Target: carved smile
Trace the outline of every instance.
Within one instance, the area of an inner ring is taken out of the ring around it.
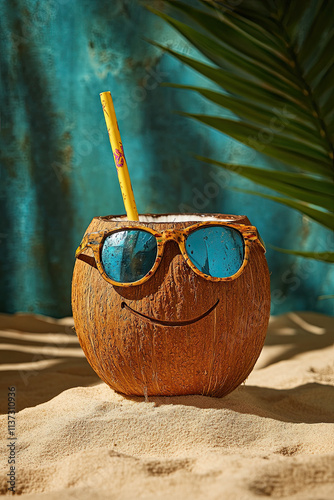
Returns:
[[[184,326],[192,324],[202,319],[207,316],[215,309],[219,302],[219,298],[216,303],[212,306],[204,313],[197,317],[189,320],[171,321],[167,321],[163,320],[155,319],[134,310],[128,305],[124,302],[121,303],[121,308],[125,308],[131,312],[131,313],[147,322],[148,322],[162,326],[173,326],[171,327],[180,326]]]

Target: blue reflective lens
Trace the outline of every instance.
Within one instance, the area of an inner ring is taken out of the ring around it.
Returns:
[[[101,258],[104,269],[110,279],[120,283],[130,283],[138,281],[146,275],[152,268],[155,262],[157,253],[157,243],[155,238],[151,233],[141,230],[134,230],[122,230],[112,234],[106,238],[103,244]]]
[[[224,226],[210,226],[201,228],[189,234],[186,241],[186,251],[192,263],[203,273],[213,277],[222,278],[229,277],[235,274],[241,268],[244,258],[244,243],[243,236],[235,229]]]

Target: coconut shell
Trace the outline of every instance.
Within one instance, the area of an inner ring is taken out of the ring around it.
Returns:
[[[75,264],[72,287],[72,305],[76,331],[82,348],[89,362],[99,377],[113,389],[127,395],[181,395],[200,394],[218,397],[228,394],[246,379],[254,366],[263,346],[270,313],[270,288],[268,268],[264,253],[259,244],[252,244],[249,261],[243,272],[237,279],[226,282],[211,282],[195,274],[186,263],[176,243],[168,240],[159,267],[150,279],[141,285],[130,287],[113,286],[104,280],[97,269],[78,259]],[[168,222],[173,219],[177,220],[180,216],[169,214],[165,216],[140,216],[154,222],[139,223],[160,231],[171,228],[180,229],[207,219],[232,220],[234,224],[250,224],[247,217],[216,214],[200,214],[188,216],[188,220]],[[119,227],[125,222],[136,226],[138,222],[129,222],[120,216],[95,217],[87,229],[86,233]],[[209,313],[204,315],[219,301],[218,305]],[[92,256],[89,248],[85,253]],[[144,318],[140,315],[147,316],[153,320]]]

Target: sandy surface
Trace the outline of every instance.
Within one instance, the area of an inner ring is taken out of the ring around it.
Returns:
[[[334,318],[308,313],[291,313],[284,316],[272,318],[265,347],[255,369],[244,385],[223,399],[199,396],[173,397],[128,398],[116,393],[99,380],[86,361],[71,327],[73,319],[54,320],[39,316],[18,315],[14,316],[0,315],[1,401],[1,494],[7,494],[8,448],[7,392],[9,386],[15,386],[16,413],[15,428],[15,471],[16,491],[27,498],[68,499],[186,499],[225,500],[262,499],[268,497],[307,500],[334,500],[334,360],[333,343]]]

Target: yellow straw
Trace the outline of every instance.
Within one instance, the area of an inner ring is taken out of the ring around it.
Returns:
[[[113,103],[111,95],[109,91],[100,93],[101,101],[110,141],[111,146],[117,171],[124,204],[128,220],[138,221],[139,219],[128,169],[124,154],[124,152],[117,121]]]

